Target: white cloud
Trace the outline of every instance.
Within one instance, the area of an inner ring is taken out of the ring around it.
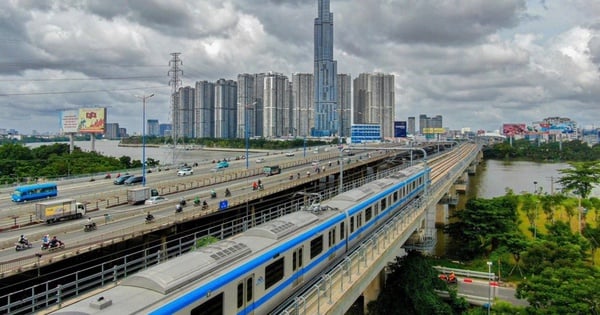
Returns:
[[[0,62],[0,100],[4,110],[0,112],[0,128],[13,128],[25,133],[32,131],[58,131],[57,111],[64,107],[109,106],[109,121],[118,122],[133,133],[141,130],[140,103],[135,94],[155,93],[147,108],[147,116],[168,123],[170,102],[167,71],[171,52],[181,52],[184,85],[192,85],[199,80],[236,79],[237,74],[272,71],[284,73],[313,72],[313,21],[317,14],[316,1],[288,0],[256,0],[194,1],[178,0],[116,1],[92,0],[72,2],[46,1],[0,1],[0,30],[2,34]],[[550,116],[567,116],[584,125],[597,124],[597,101],[600,97],[600,3],[596,0],[543,1],[535,0],[422,0],[332,0],[331,7],[334,14],[335,56],[339,73],[386,72],[396,74],[397,119],[404,120],[409,116],[443,114],[445,127],[498,130],[503,122],[529,123]]]

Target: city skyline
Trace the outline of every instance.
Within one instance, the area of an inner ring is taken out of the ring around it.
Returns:
[[[237,74],[275,72],[291,77],[295,73],[311,73],[313,68],[314,24],[318,1],[230,1],[216,3],[209,1],[101,2],[83,2],[78,6],[56,2],[1,2],[0,7],[7,14],[9,23],[1,25],[3,54],[0,58],[0,102],[4,110],[0,115],[0,129],[17,129],[25,135],[35,129],[39,132],[59,132],[58,118],[60,110],[93,107],[108,107],[107,122],[117,122],[132,133],[142,132],[142,103],[135,95],[156,94],[147,103],[147,117],[170,123],[169,59],[172,52],[181,52],[183,86],[192,86],[197,81],[235,80]],[[337,61],[337,72],[356,78],[361,73],[389,73],[395,76],[395,120],[403,120],[423,114],[444,116],[444,127],[498,130],[505,123],[530,123],[546,116],[568,116],[583,127],[597,125],[597,100],[600,96],[600,2],[588,0],[553,3],[545,1],[462,1],[449,3],[436,1],[332,1],[329,8],[335,15],[333,60]]]

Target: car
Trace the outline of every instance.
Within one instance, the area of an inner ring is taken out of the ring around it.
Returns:
[[[112,182],[116,185],[123,185],[127,179],[128,179],[134,176],[132,175],[121,175],[121,176],[117,178]]]
[[[312,166],[318,166],[319,165],[319,161],[318,160],[314,160],[313,162],[312,160]]]
[[[256,158],[256,163],[262,163],[266,160],[263,158],[258,158],[257,160]]]
[[[161,203],[168,200],[168,199],[163,196],[153,196],[151,197],[145,201],[145,203],[146,205],[155,204]]]
[[[217,169],[221,169],[229,167],[229,163],[226,161],[222,161],[218,163],[216,167]]]
[[[125,180],[124,184],[127,185],[134,185],[140,183],[142,183],[144,178],[143,176],[133,176]]]
[[[183,167],[177,172],[177,176],[180,176],[193,175],[193,169],[190,167]]]
[[[295,155],[294,152],[287,152],[285,155],[285,156],[290,157],[294,156]]]

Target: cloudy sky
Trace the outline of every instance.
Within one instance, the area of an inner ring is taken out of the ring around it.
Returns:
[[[61,110],[88,107],[108,107],[108,122],[117,122],[131,134],[142,131],[142,95],[155,94],[147,103],[146,117],[169,123],[169,61],[173,52],[181,53],[184,87],[200,80],[236,79],[238,73],[280,72],[290,77],[292,73],[313,73],[313,25],[317,12],[317,0],[15,0],[0,1],[0,128],[15,129],[22,133],[59,131],[58,117]],[[349,73],[353,78],[364,72],[394,73],[396,80],[396,120],[406,120],[408,116],[442,115],[444,127],[496,130],[504,123],[529,123],[553,116],[568,117],[587,127],[600,126],[600,0],[331,0],[331,9],[334,14],[334,57],[338,63],[338,73]]]

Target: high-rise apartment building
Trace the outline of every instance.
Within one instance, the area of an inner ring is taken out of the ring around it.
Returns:
[[[333,14],[330,10],[330,0],[318,0],[318,16],[314,22],[314,103],[315,121],[310,134],[317,137],[326,136],[330,136],[338,132],[337,94],[337,63],[333,58]]]
[[[415,135],[416,127],[416,121],[414,116],[410,116],[412,117],[408,117],[407,128],[407,134],[414,135]]]
[[[443,128],[443,119],[441,115],[437,115],[433,117],[428,117],[428,116],[424,114],[420,114],[419,117],[419,131],[421,135],[428,133],[423,131],[426,128]]]
[[[394,137],[395,100],[395,84],[393,75],[380,73],[368,74],[362,73],[354,81],[354,89],[353,93],[354,105],[354,116],[353,120],[355,124],[379,124],[381,127],[381,135],[385,138],[390,138]]]
[[[194,138],[194,117],[195,95],[195,89],[189,86],[179,89],[175,98],[175,103],[173,116],[173,124],[177,131],[178,137]]]
[[[215,137],[214,129],[215,129],[214,119],[215,113],[215,84],[207,81],[197,81],[195,85],[195,91],[196,95],[195,99],[194,116],[194,124],[195,134],[197,138],[211,138]]]
[[[147,122],[147,129],[146,134],[150,136],[160,136],[159,123],[160,122],[156,119],[148,119]]]
[[[284,113],[287,107],[289,111],[289,103],[291,99],[291,95],[290,86],[288,82],[288,78],[282,74],[274,73],[269,73],[264,76],[264,81],[263,85],[264,89],[263,96],[263,116],[264,122],[263,137],[280,137],[289,133],[284,130]],[[289,119],[289,115],[286,115]]]
[[[351,106],[352,98],[351,85],[352,87],[351,76],[348,74],[337,74],[337,98],[338,96],[337,105],[340,119],[339,120],[339,130],[337,133],[342,137],[349,137],[351,128]]]
[[[236,137],[237,129],[236,125],[237,117],[237,82],[232,80],[219,79],[215,85],[215,112],[214,119],[215,125],[214,129],[216,138],[232,138]]]
[[[105,138],[108,139],[119,139],[119,124],[117,123],[106,123],[105,130]]]
[[[297,73],[292,75],[293,112],[292,119],[292,126],[294,129],[293,136],[309,136],[310,134],[311,126],[313,126],[314,118],[313,104],[314,98],[314,92],[313,73]]]

